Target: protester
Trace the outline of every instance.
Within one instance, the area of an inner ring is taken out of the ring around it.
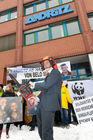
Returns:
[[[12,84],[8,84],[7,86],[6,84],[6,88],[5,91],[2,96],[3,97],[12,97],[16,96],[11,85]],[[7,123],[6,126],[6,138],[9,138],[9,133],[10,123]],[[0,139],[1,137],[3,126],[3,124],[0,124]]]
[[[35,130],[36,122],[36,115],[33,115],[32,118],[31,123],[30,121],[29,126],[32,127],[28,130],[31,131]]]
[[[72,100],[71,100],[67,89],[63,84],[62,82],[61,93],[61,115],[62,127],[64,128],[65,127],[69,128],[68,121],[68,103],[71,103],[72,105]]]
[[[3,84],[0,84],[0,96],[2,96],[4,92],[3,88]]]
[[[37,84],[30,82],[31,88],[35,89],[36,90],[42,91],[41,99],[39,100],[41,100],[37,108],[37,121],[39,134],[41,139],[44,140],[53,140],[53,128],[55,112],[58,110],[60,110],[61,106],[61,82],[62,84],[60,72],[57,70],[57,66],[55,61],[54,61],[52,57],[46,57],[41,61],[41,65],[43,69],[45,69],[47,76],[44,81],[45,82],[39,83],[35,83]]]
[[[68,103],[68,115],[69,121],[68,119],[70,125],[70,123],[77,125],[78,123],[76,115],[72,104]]]
[[[77,118],[73,107],[72,103],[68,103],[68,122],[69,124],[72,123],[76,125],[77,124],[78,124]],[[65,86],[67,87],[65,88],[68,88],[68,84],[67,81]]]

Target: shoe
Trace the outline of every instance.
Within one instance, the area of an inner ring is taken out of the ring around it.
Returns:
[[[6,135],[6,138],[9,138],[9,135]]]
[[[29,132],[30,131],[34,131],[36,129],[34,128],[30,128]]]
[[[73,125],[78,125],[78,123],[76,122],[72,122]]]
[[[70,127],[70,125],[67,125],[66,128],[69,129]]]
[[[65,128],[65,126],[61,126],[61,128]]]
[[[6,131],[6,138],[9,138],[9,128],[7,128]]]

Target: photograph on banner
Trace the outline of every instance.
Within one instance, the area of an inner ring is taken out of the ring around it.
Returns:
[[[35,91],[37,92],[33,92],[33,96],[34,95],[31,99],[32,105],[31,107],[27,102],[27,114],[30,115],[35,115],[36,113],[37,107],[40,101],[39,94],[40,96],[41,91]]]
[[[68,81],[68,89],[70,96],[73,102],[75,100],[76,101],[77,100],[84,99],[88,97],[93,96],[93,80],[80,80],[76,81]]]
[[[71,68],[70,61],[68,61],[66,62],[58,63],[57,65],[60,72],[63,77],[67,76],[71,76]]]
[[[0,97],[0,124],[4,123],[8,123],[19,122],[23,120],[22,117],[23,119],[23,115],[22,102],[21,104],[22,97]]]
[[[75,111],[75,113],[77,117],[78,122],[79,124],[88,122],[93,121],[93,96],[89,97],[88,98],[76,101],[73,102],[73,106]]]

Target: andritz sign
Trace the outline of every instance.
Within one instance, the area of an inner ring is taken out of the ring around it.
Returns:
[[[69,9],[70,5],[68,3],[67,5],[61,6],[54,9],[48,10],[46,12],[42,12],[38,14],[32,15],[34,16],[29,16],[26,21],[25,24],[26,25],[34,23],[38,21],[41,21],[46,19],[50,19],[51,17],[55,17],[66,14],[74,12],[74,10],[73,9]]]

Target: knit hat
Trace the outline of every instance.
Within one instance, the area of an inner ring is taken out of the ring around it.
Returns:
[[[3,84],[0,84],[0,88],[1,86],[3,89]]]

